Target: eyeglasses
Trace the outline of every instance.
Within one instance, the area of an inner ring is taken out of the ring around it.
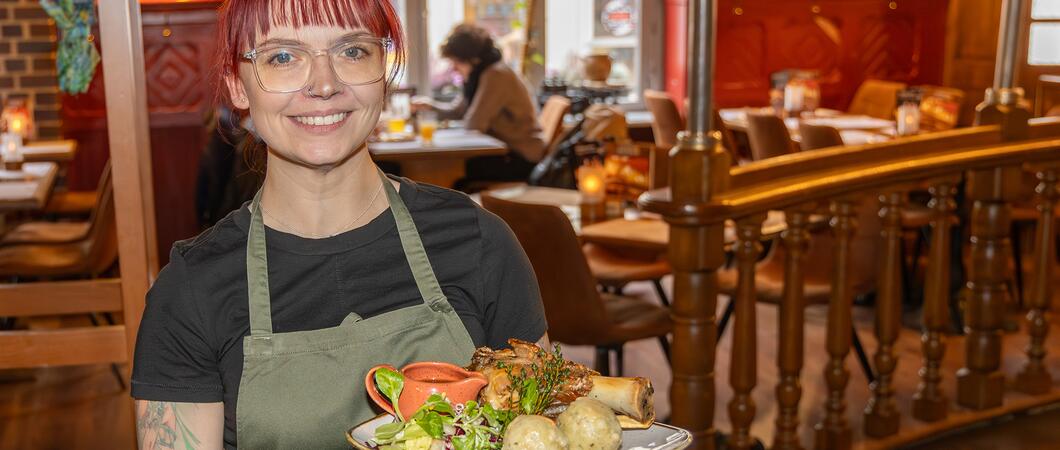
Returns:
[[[259,84],[265,91],[277,93],[288,93],[302,90],[309,82],[315,56],[325,55],[329,57],[331,69],[340,82],[352,86],[363,85],[378,82],[385,76],[387,64],[386,56],[392,42],[390,38],[356,38],[338,44],[326,50],[312,50],[293,45],[270,45],[254,49],[243,54],[244,58],[252,62]]]

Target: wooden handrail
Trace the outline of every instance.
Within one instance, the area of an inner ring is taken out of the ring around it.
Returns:
[[[936,151],[927,156],[914,156],[900,155],[884,160],[843,165],[828,164],[826,169],[814,168],[815,163],[821,164],[829,155],[808,155],[798,166],[806,170],[798,171],[791,167],[787,172],[795,174],[750,186],[736,188],[720,193],[710,203],[684,204],[671,202],[668,189],[648,191],[640,199],[641,205],[647,210],[660,213],[670,218],[682,218],[689,223],[719,223],[725,220],[771,210],[778,210],[814,201],[821,201],[850,192],[871,191],[892,185],[934,178],[970,170],[982,170],[997,167],[1060,160],[1060,138],[980,148],[950,148]],[[916,146],[923,145],[918,139]],[[939,145],[950,141],[942,140]]]

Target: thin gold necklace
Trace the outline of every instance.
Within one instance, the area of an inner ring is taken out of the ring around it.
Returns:
[[[376,201],[383,190],[384,184],[387,181],[382,181],[366,208],[351,221],[342,227],[336,232],[332,234],[316,235],[300,231],[296,228],[291,226],[269,213],[266,209],[262,208],[261,209],[264,214],[287,229],[295,232],[302,236],[316,239],[333,237],[344,232],[358,221],[369,211]]]

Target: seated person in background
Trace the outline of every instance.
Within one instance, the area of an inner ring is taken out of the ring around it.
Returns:
[[[504,142],[510,148],[507,155],[474,157],[467,161],[465,178],[458,181],[455,188],[465,190],[474,181],[525,181],[536,163],[544,156],[546,146],[537,117],[537,111],[529,91],[519,75],[506,65],[487,30],[471,24],[463,24],[456,27],[441,46],[441,55],[450,60],[453,66],[464,78],[463,93],[448,104],[423,98],[413,99],[413,110],[434,109],[442,119],[463,119],[466,128],[488,134]]]

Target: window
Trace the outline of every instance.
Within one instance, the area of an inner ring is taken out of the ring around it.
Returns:
[[[611,55],[613,63],[608,83],[627,87],[626,94],[617,100],[637,107],[643,87],[662,87],[662,8],[641,8],[642,0],[394,0],[404,12],[406,32],[409,38],[409,61],[404,82],[422,94],[430,94],[440,98],[450,98],[457,93],[462,81],[439,54],[439,47],[454,26],[464,22],[473,22],[491,31],[507,62],[520,73],[527,39],[526,26],[532,23],[531,16],[545,18],[541,23],[533,23],[531,36],[540,36],[535,49],[527,56],[532,63],[544,65],[543,71],[530,70],[531,86],[540,86],[544,77],[559,78],[571,83],[582,81],[581,57],[598,51]],[[539,14],[533,15],[530,8],[535,8]]]
[[[1031,7],[1031,21],[1029,29],[1029,38],[1027,62],[1030,65],[1060,65],[1060,0],[1034,0]]]

